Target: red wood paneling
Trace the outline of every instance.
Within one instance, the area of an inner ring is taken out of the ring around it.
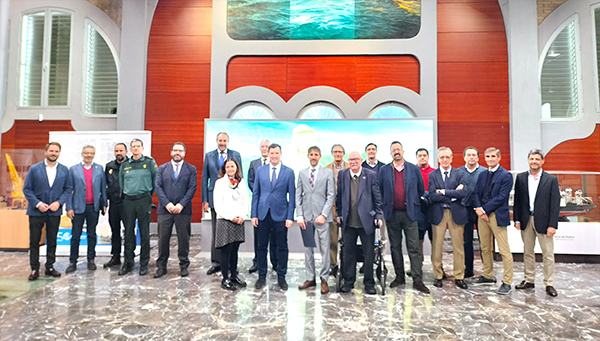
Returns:
[[[420,84],[420,68],[418,60],[412,56],[266,56],[239,56],[232,59],[228,65],[227,80],[227,91],[229,92],[241,87],[255,85],[270,89],[279,94],[286,101],[300,91],[313,86],[330,86],[345,92],[356,101],[362,96],[372,90],[382,86],[400,86],[408,88],[418,93]]]
[[[49,142],[49,131],[72,131],[74,130],[69,120],[45,120],[41,122],[34,120],[16,120],[12,128],[2,136],[2,149],[45,149],[46,144]]]
[[[156,9],[149,38],[145,129],[153,131],[153,155],[159,164],[169,162],[172,143],[178,141],[185,143],[187,148],[185,161],[197,166],[199,187],[192,203],[194,211],[192,222],[199,222],[202,217],[200,185],[203,156],[204,122],[210,116],[210,78],[212,34],[212,0],[160,0]],[[157,218],[153,213],[153,222]]]
[[[576,139],[563,142],[552,149],[546,156],[543,168],[547,170],[587,171],[599,172],[600,168],[600,125],[596,125],[595,131],[589,136],[583,139]]]
[[[507,47],[502,14],[497,0],[438,0],[438,75],[438,145],[451,147],[454,152],[454,167],[464,165],[462,152],[465,147],[472,145],[483,151],[488,147],[493,146],[499,148],[502,152],[501,165],[510,170],[510,146]],[[479,163],[486,165],[482,155]]]

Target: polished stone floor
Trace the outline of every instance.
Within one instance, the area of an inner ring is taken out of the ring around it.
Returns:
[[[346,340],[600,340],[600,265],[576,264],[557,264],[556,287],[560,295],[554,299],[546,295],[541,278],[541,264],[538,264],[537,286],[534,290],[514,291],[505,297],[496,294],[496,286],[471,286],[467,291],[456,288],[450,278],[440,290],[432,286],[431,262],[424,262],[425,282],[433,293],[427,296],[412,289],[411,280],[405,287],[388,290],[387,295],[365,296],[361,282],[351,294],[330,293],[323,295],[313,289],[301,292],[296,288],[305,278],[302,258],[290,259],[288,278],[290,288],[286,293],[278,289],[274,272],[269,274],[267,287],[257,291],[252,287],[257,277],[246,272],[252,260],[249,254],[243,254],[240,263],[241,274],[248,282],[250,288],[229,293],[220,288],[220,275],[206,276],[210,263],[207,253],[192,250],[191,275],[185,279],[179,276],[175,246],[172,250],[167,278],[153,279],[155,261],[151,262],[150,275],[141,277],[136,273],[118,277],[116,270],[87,271],[82,261],[76,273],[53,280],[42,277],[37,282],[27,282],[28,258],[26,253],[0,252],[0,340]],[[523,278],[522,263],[515,263],[515,285]],[[444,254],[445,271],[451,276],[452,254]],[[56,267],[63,274],[68,262],[67,258],[59,258]],[[476,275],[482,271],[479,258],[476,262]],[[496,273],[500,278],[501,264],[496,263]],[[98,258],[98,264],[104,263],[107,258]],[[197,237],[191,245],[200,245]],[[152,249],[152,260],[158,251]]]

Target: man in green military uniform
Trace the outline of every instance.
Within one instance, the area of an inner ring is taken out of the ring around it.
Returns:
[[[135,235],[135,221],[138,220],[141,244],[140,263],[139,275],[143,276],[148,274],[148,267],[150,251],[149,229],[152,201],[152,195],[154,191],[155,178],[157,165],[154,159],[148,156],[141,155],[144,149],[143,142],[136,138],[131,141],[130,146],[132,157],[122,163],[119,173],[119,181],[123,194],[123,205],[124,213],[123,222],[125,229],[125,241],[124,262],[119,272],[119,275],[124,275],[132,271],[134,266],[134,254],[136,238]]]

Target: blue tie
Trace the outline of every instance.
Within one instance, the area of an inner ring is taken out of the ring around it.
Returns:
[[[276,181],[276,167],[273,167],[272,170],[273,170],[272,172],[271,183],[271,187],[273,187]]]
[[[175,181],[177,180],[178,176],[178,172],[179,164],[176,164],[175,166],[174,173],[174,177]]]
[[[225,160],[224,152],[222,150],[220,153],[219,163],[219,167],[223,167],[222,166]]]

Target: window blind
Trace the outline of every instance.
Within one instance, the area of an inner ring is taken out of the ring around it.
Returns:
[[[87,62],[85,100],[85,109],[87,114],[116,114],[118,95],[118,74],[115,59],[108,45],[101,34],[91,25],[87,24],[87,31],[88,36],[87,43]]]

